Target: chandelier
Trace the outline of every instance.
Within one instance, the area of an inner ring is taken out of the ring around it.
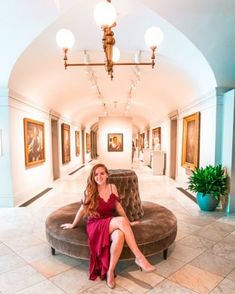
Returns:
[[[111,0],[106,0],[108,1],[103,1],[96,5],[94,12],[94,17],[97,24],[103,31],[103,48],[105,55],[105,61],[102,63],[68,63],[68,59],[67,55],[69,49],[73,47],[75,39],[73,33],[66,29],[62,29],[57,32],[56,39],[58,46],[62,48],[64,52],[64,66],[66,70],[68,66],[69,67],[76,66],[104,66],[111,78],[112,81],[113,77],[113,66],[140,65],[151,65],[154,69],[156,51],[163,39],[163,33],[160,28],[156,27],[152,27],[148,29],[145,34],[145,43],[152,50],[151,62],[118,62],[120,55],[119,49],[115,46],[115,42],[114,33],[112,30],[116,25],[116,12],[114,7],[111,3]]]

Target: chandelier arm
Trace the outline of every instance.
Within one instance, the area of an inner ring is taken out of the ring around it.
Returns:
[[[69,63],[71,64],[67,63],[67,67],[72,66],[70,67],[75,66],[105,66],[105,63],[91,63],[87,64],[81,63]]]
[[[114,66],[119,65],[152,65],[152,62],[143,62],[139,63],[129,62],[119,62],[117,63],[113,63]]]
[[[66,67],[73,66],[103,66],[106,64],[104,63],[91,63],[87,64],[83,63],[66,63]],[[113,63],[113,66],[119,65],[118,66],[124,65],[122,66],[128,65],[126,66],[131,65],[143,65],[147,66],[148,65],[152,65],[152,62],[143,62],[139,63],[129,62],[123,62],[119,63]]]

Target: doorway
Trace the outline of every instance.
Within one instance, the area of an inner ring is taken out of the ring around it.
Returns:
[[[56,119],[51,119],[51,129],[52,147],[52,156],[53,174],[53,179],[55,180],[59,178],[60,177],[59,162],[59,148],[58,131],[58,120]]]

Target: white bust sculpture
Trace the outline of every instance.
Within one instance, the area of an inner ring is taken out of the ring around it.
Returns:
[[[159,137],[155,137],[154,140],[154,151],[160,151],[161,147],[160,143],[159,142]]]

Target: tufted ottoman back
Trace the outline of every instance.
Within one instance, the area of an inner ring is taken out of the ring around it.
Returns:
[[[110,169],[109,172],[109,183],[112,183],[116,185],[122,205],[130,221],[138,220],[143,217],[144,213],[144,211],[142,207],[138,186],[138,179],[136,174],[133,170],[119,169]]]

